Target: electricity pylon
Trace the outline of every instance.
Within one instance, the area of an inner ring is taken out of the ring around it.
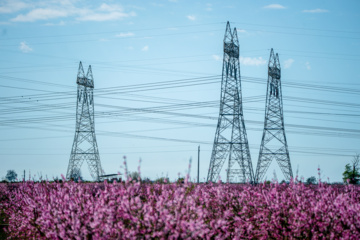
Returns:
[[[282,91],[281,86],[281,71],[278,53],[275,56],[273,49],[271,49],[268,67],[268,77],[266,101],[264,128],[257,167],[255,177],[255,181],[257,182],[261,181],[270,165],[272,160],[276,160],[287,181],[289,181],[293,176],[285,131],[283,113]]]
[[[99,180],[99,177],[102,173],[100,158],[95,134],[94,103],[94,98],[93,94],[94,84],[93,76],[91,66],[89,66],[86,77],[83,68],[82,64],[80,61],[77,78],[77,97],[76,122],[75,135],[70,158],[66,177],[68,180],[72,178],[78,178],[80,174],[80,169],[84,161],[86,161],[91,175],[94,180]]]
[[[254,178],[252,164],[243,115],[241,87],[239,55],[239,45],[236,27],[232,33],[229,22],[227,22],[226,30],[224,40],[224,49],[223,64],[219,116],[210,163],[210,165],[207,177],[207,181],[216,181],[219,177],[220,172],[226,160],[228,161],[227,178],[227,182],[244,182],[248,181],[253,182]]]

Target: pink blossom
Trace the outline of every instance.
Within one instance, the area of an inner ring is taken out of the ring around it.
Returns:
[[[5,221],[9,224],[6,230],[10,239],[154,239],[285,239],[360,239],[360,187],[351,185],[307,185],[293,181],[288,184],[259,184],[254,186],[249,184],[225,184],[221,183],[197,184],[189,182],[182,184],[173,183],[167,184],[153,184],[130,181],[123,183],[77,183],[73,182],[55,183],[36,183],[30,182],[7,184],[0,184],[0,212],[5,213]]]

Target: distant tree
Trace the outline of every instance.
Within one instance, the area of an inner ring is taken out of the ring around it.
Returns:
[[[356,184],[360,182],[359,161],[360,163],[360,154],[356,154],[353,159],[352,162],[352,164],[348,164],[345,166],[345,170],[343,174],[343,179],[345,183],[346,183],[348,180],[350,184]]]
[[[170,182],[168,177],[161,177],[159,178],[158,178],[153,182],[158,183],[169,183]]]
[[[133,171],[135,172],[131,172],[129,175],[129,178],[130,176],[132,180],[136,180],[137,181],[140,177],[140,176],[139,172]]]
[[[179,177],[176,182],[179,183],[184,183],[185,179],[184,177]]]
[[[151,179],[147,177],[146,177],[142,179],[142,182],[147,183],[152,183]]]
[[[118,182],[119,182],[119,179],[117,178],[111,178],[109,182],[111,183]],[[121,181],[121,180],[120,179],[120,181]]]
[[[72,174],[70,179],[76,182],[78,182],[80,180],[82,183],[83,181],[83,179],[81,170],[79,169],[78,171],[74,171]]]
[[[17,178],[17,173],[13,170],[8,170],[6,175],[5,179],[11,182],[14,182]]]
[[[307,185],[308,184],[316,184],[317,182],[316,177],[312,176],[310,177],[306,180]]]

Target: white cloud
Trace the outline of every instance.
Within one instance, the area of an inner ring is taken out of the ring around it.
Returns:
[[[212,11],[212,4],[208,3],[206,5],[206,9],[204,10],[208,11]]]
[[[264,8],[269,9],[284,9],[287,7],[282,6],[284,5],[276,4],[269,4],[271,5],[264,6]]]
[[[26,14],[25,15],[21,14],[11,20],[11,21],[18,22],[31,22],[39,20],[44,20],[62,17],[66,17],[70,14],[65,10],[61,10],[45,8],[37,8],[39,9],[35,9]]]
[[[187,18],[192,21],[196,20],[196,17],[193,15],[188,15]]]
[[[103,3],[99,8],[100,11],[104,11],[111,12],[118,11],[122,12],[123,10],[123,8],[119,5],[110,5]]]
[[[121,33],[116,35],[116,37],[130,37],[135,35],[135,34],[131,32],[126,32],[128,33]]]
[[[246,30],[242,29],[237,29],[237,33],[246,33]]]
[[[77,18],[77,20],[84,21],[106,21],[122,19],[127,17],[136,16],[135,12],[126,13],[122,12],[114,11],[116,12],[102,13],[94,13],[85,15]]]
[[[19,48],[22,52],[27,53],[32,51],[34,50],[25,43],[26,42],[21,42]]]
[[[221,56],[217,55],[213,54],[215,55],[212,55],[213,59],[217,61],[220,61],[221,60]]]
[[[301,12],[308,13],[321,13],[330,12],[328,10],[324,9],[313,9],[309,10],[304,10]]]
[[[49,23],[43,24],[46,26],[64,26],[65,24],[65,22],[63,21],[58,22],[60,23]]]
[[[306,62],[305,65],[307,70],[311,70],[311,67],[309,62]]]
[[[240,56],[240,63],[247,66],[257,66],[264,65],[268,62],[261,57],[256,57],[258,58],[254,57],[255,58],[248,57],[244,57]]]
[[[15,0],[9,0],[5,1],[2,1],[0,4],[0,13],[13,13],[19,11],[28,7],[28,5],[27,3]]]
[[[149,46],[145,45],[147,46],[145,46],[140,50],[144,51],[148,51],[149,50]]]
[[[286,69],[290,68],[294,61],[294,60],[290,58],[290,59],[285,60],[284,63],[284,68]]]
[[[104,3],[96,8],[90,8],[78,7],[74,5],[79,2],[75,0],[60,0],[56,1],[42,1],[31,4],[32,9],[26,13],[20,14],[10,20],[13,22],[32,22],[42,20],[54,19],[59,18],[66,18],[73,17],[77,20],[82,21],[104,21],[117,20],[130,17],[136,16],[136,13],[132,11],[128,12],[124,11],[123,7],[119,5],[115,4],[110,5]],[[0,5],[0,13],[7,10]],[[26,6],[21,4],[18,8],[22,7]]]

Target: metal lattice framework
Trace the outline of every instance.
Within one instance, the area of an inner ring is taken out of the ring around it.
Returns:
[[[228,161],[227,178],[227,182],[244,182],[248,181],[252,182],[254,178],[252,165],[247,137],[243,116],[240,71],[239,56],[239,45],[236,27],[232,33],[229,22],[227,22],[226,30],[224,40],[224,51],[222,77],[220,103],[220,109],[218,121],[207,179],[207,181],[215,181],[219,178],[220,172],[226,160]]]
[[[87,74],[85,75],[82,64],[80,61],[77,78],[77,97],[76,120],[76,124],[75,135],[70,158],[66,178],[68,179],[80,177],[80,169],[84,161],[87,161],[90,173],[94,180],[99,180],[99,177],[102,173],[100,158],[95,134],[94,109],[94,99],[93,95],[94,83],[91,66],[89,66]]]
[[[266,100],[264,129],[262,139],[255,177],[256,182],[261,181],[270,165],[273,160],[276,160],[287,181],[289,181],[293,176],[287,142],[285,132],[283,113],[282,91],[281,86],[281,69],[278,54],[275,55],[273,49],[271,49],[268,67],[268,79]]]

